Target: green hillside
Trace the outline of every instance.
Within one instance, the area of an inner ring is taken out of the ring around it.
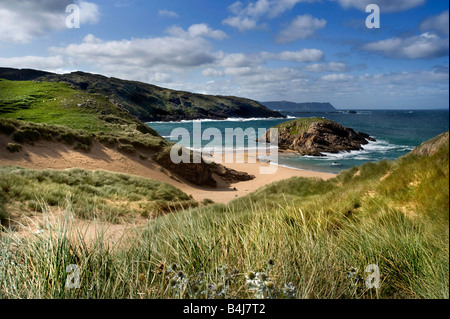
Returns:
[[[135,118],[127,112],[122,110],[100,95],[83,93],[71,88],[66,84],[58,83],[27,81],[10,81],[0,79],[0,133],[12,136],[13,140],[21,145],[25,143],[32,144],[40,140],[50,140],[61,141],[87,151],[91,148],[94,138],[110,147],[128,145],[147,147],[157,151],[168,143],[152,129]]]
[[[39,123],[62,125],[74,129],[80,129],[92,132],[110,132],[116,130],[117,125],[133,125],[138,126],[141,131],[157,135],[154,131],[141,123],[127,112],[117,107],[104,97],[97,94],[84,93],[71,88],[67,84],[59,83],[29,81],[11,81],[0,79],[0,117],[4,118],[21,120]]]
[[[154,121],[172,121],[202,119],[226,119],[232,117],[252,118],[257,117],[285,117],[278,112],[271,110],[257,102],[249,99],[231,96],[218,96],[199,94],[168,89],[145,83],[133,81],[129,81],[82,72],[76,72],[60,75],[35,70],[0,68],[0,78],[16,81],[28,80],[59,83],[66,83],[80,92],[99,94],[143,122]]]

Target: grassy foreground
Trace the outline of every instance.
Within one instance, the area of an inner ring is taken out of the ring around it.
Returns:
[[[69,239],[67,233],[71,227],[69,206],[67,223],[60,225],[48,225],[45,232],[29,240],[5,235],[0,241],[0,298],[449,298],[449,138],[432,156],[409,155],[394,162],[382,162],[351,169],[328,181],[296,178],[266,186],[255,193],[226,205],[214,205],[187,210],[155,219],[142,230],[137,230],[133,239],[112,247],[103,241],[100,234],[97,242],[88,245],[81,239]],[[374,273],[365,271],[369,265],[376,265],[380,271],[380,289],[368,289],[365,282]],[[79,288],[70,288],[72,278],[66,267],[74,263],[79,269]]]
[[[3,204],[0,199],[0,221],[9,217],[5,207],[7,202],[11,209],[29,213],[42,212],[48,207],[61,208],[70,203],[71,211],[78,217],[89,219],[95,218],[115,223],[137,217],[148,218],[154,218],[163,214],[183,208],[195,207],[199,204],[190,197],[178,189],[168,184],[154,180],[123,174],[113,173],[105,171],[87,171],[79,169],[72,169],[60,171],[54,170],[32,170],[16,167],[0,167],[0,193],[3,199]]]

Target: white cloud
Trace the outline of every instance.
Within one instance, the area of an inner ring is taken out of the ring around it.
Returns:
[[[401,38],[397,37],[370,43],[363,46],[363,49],[374,52],[379,52],[389,57],[411,59],[425,59],[439,57],[448,56],[449,46],[449,40],[440,38],[436,35],[432,33],[424,33],[419,36],[414,36],[407,38]]]
[[[445,36],[449,37],[449,11],[447,10],[438,15],[430,17],[426,19],[421,23],[420,28],[423,32],[429,31],[433,31]]]
[[[251,55],[252,54],[236,53],[225,53],[221,51],[216,54],[216,55],[219,66],[226,67],[242,67],[255,66],[263,62],[262,58],[259,54],[255,54]]]
[[[203,69],[202,73],[204,76],[209,77],[220,77],[224,76],[224,72],[211,68],[208,68],[204,70]]]
[[[190,67],[199,66],[214,62],[216,58],[210,51],[211,46],[206,40],[200,37],[194,38],[170,37],[147,38],[113,41],[103,41],[89,34],[81,44],[72,44],[65,47],[56,47],[50,48],[50,52],[70,57],[84,63],[89,63],[100,66],[107,65],[115,65],[123,67],[150,67],[161,65],[180,67]]]
[[[244,17],[236,16],[234,17],[230,17],[224,20],[223,19],[223,24],[228,25],[237,29],[242,32],[243,31],[260,29],[262,27],[258,25],[258,20],[247,17]]]
[[[319,64],[314,64],[306,66],[303,68],[307,71],[316,73],[329,72],[345,72],[349,70],[349,68],[347,64],[342,62],[331,62],[327,63]]]
[[[168,10],[160,10],[158,13],[159,16],[173,18],[178,18],[179,16],[176,12]]]
[[[59,1],[47,0],[24,0],[18,1],[0,0],[0,42],[21,43],[27,43],[40,36],[53,31],[60,31],[66,29],[65,21],[68,14],[65,12],[67,5],[72,4],[74,0],[63,0]],[[75,1],[80,7],[80,13],[81,23],[88,23],[93,24],[98,23],[100,16],[99,8],[96,4],[85,1]]]
[[[225,69],[225,74],[234,76],[239,77],[254,75],[258,73],[258,68],[250,67],[229,67]]]
[[[304,49],[299,51],[286,51],[279,53],[274,53],[264,52],[260,55],[265,59],[284,61],[288,61],[301,63],[308,62],[313,62],[321,60],[324,58],[324,54],[321,50],[315,49]]]
[[[278,16],[285,12],[293,9],[295,5],[301,2],[307,2],[312,3],[310,2],[315,2],[318,0],[278,0],[276,1],[272,1],[272,5],[270,9],[269,16],[270,18]]]
[[[79,3],[80,9],[80,23],[83,24],[97,24],[100,20],[100,13],[99,8],[96,4],[84,1],[80,1]]]
[[[209,68],[219,64],[222,59],[231,63],[233,58],[238,58],[233,55],[229,56],[222,52],[213,52],[211,43],[207,39],[222,39],[229,37],[222,31],[212,29],[205,24],[196,24],[191,26],[186,30],[175,26],[167,30],[168,35],[160,37],[137,38],[107,41],[89,34],[79,43],[74,43],[59,47],[51,47],[49,50],[51,54],[64,57],[65,61],[70,61],[70,65],[82,65],[84,69],[93,69],[97,72],[110,76],[159,84],[172,83],[174,78],[187,78],[190,71],[196,68],[205,67]],[[204,74],[212,75],[211,69]]]
[[[241,2],[239,0],[228,7],[229,11],[235,15],[227,18],[221,23],[236,28],[241,31],[254,30],[262,28],[266,26],[259,24],[259,19],[266,18],[272,19],[293,8],[297,3],[304,2],[314,2],[319,0],[258,0],[250,3],[246,6]]]
[[[187,37],[196,38],[200,37],[217,39],[218,40],[222,40],[228,38],[228,35],[224,31],[220,30],[214,30],[210,28],[207,24],[201,23],[203,24],[195,24],[190,26],[187,31],[177,26],[173,26],[166,31],[171,35],[177,37]]]
[[[353,75],[343,74],[327,74],[329,75],[325,75],[320,78],[321,80],[330,82],[345,81],[349,81],[354,79],[354,77]]]
[[[54,71],[65,67],[70,64],[68,60],[59,55],[50,57],[30,56],[17,57],[5,58],[0,58],[0,65],[15,68],[26,68],[37,69],[47,71]]]
[[[332,0],[339,2],[341,6],[347,9],[350,8],[354,8],[365,11],[366,7],[370,4],[376,3],[380,8],[381,13],[385,13],[398,12],[408,10],[424,4],[425,4],[426,0],[380,0],[376,1],[370,0]]]
[[[160,72],[156,72],[154,73],[150,73],[150,74],[147,81],[150,83],[156,83],[154,82],[161,83],[170,83],[172,80],[171,76],[169,74]]]
[[[322,19],[315,18],[308,14],[298,16],[292,20],[290,24],[284,29],[280,31],[277,37],[276,41],[279,43],[287,43],[292,42],[298,39],[304,39],[314,34],[317,30],[325,28],[327,21]]]

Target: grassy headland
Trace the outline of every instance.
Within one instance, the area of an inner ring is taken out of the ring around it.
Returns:
[[[100,95],[83,93],[71,88],[67,84],[29,81],[20,81],[16,82],[0,79],[0,133],[7,134],[14,134],[13,139],[19,143],[32,143],[42,139],[48,139],[55,138],[71,144],[76,142],[85,149],[91,145],[93,139],[97,138],[100,142],[107,143],[114,147],[117,143],[126,144],[134,144],[158,148],[168,143],[152,129],[136,119],[127,112],[122,110]]]
[[[60,83],[66,83],[78,91],[85,93],[92,93],[100,95],[104,98],[115,103],[119,107],[142,121],[172,121],[194,119],[224,119],[232,117],[242,117],[246,118],[257,117],[284,117],[279,112],[273,111],[253,100],[230,96],[217,96],[198,94],[168,89],[149,84],[106,77],[100,75],[78,72],[61,75],[34,70],[24,70],[0,68],[0,77],[16,81],[26,80]]]
[[[142,127],[142,123],[138,121],[126,111],[120,109],[104,97],[98,94],[94,94],[84,93],[74,89],[63,83],[38,82],[34,81],[11,81],[0,79],[0,117],[10,119],[20,120],[51,125],[60,125],[75,129],[83,130],[91,132],[110,132],[115,130],[118,125],[139,125],[139,129],[157,135],[149,128]]]

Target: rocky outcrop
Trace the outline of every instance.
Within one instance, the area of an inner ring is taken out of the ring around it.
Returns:
[[[442,146],[446,144],[448,145],[449,143],[449,132],[446,132],[434,138],[421,144],[421,145],[415,148],[410,154],[418,156],[431,156],[437,152]]]
[[[328,120],[320,118],[305,118],[283,123],[276,127],[279,129],[279,145],[280,149],[296,151],[302,155],[319,156],[323,156],[323,153],[331,153],[348,152],[354,150],[362,150],[364,145],[368,144],[370,140],[371,142],[376,140],[365,133],[357,132],[350,128],[344,127],[338,123]],[[260,140],[270,143],[270,130]]]
[[[163,167],[172,173],[186,180],[187,181],[199,186],[209,186],[214,188],[217,187],[217,183],[213,176],[214,173],[226,181],[230,182],[247,181],[252,180],[256,177],[243,172],[239,172],[225,167],[225,166],[216,163],[208,164],[202,160],[201,163],[194,163],[191,156],[191,163],[184,163],[182,162],[178,164],[173,163],[170,157],[170,149],[168,148],[155,156],[154,160]]]
[[[247,181],[255,179],[255,175],[249,175],[249,174],[245,172],[241,172],[231,169],[228,168],[222,165],[216,163],[212,163],[211,165],[211,169],[213,173],[221,177],[226,181],[230,182],[234,182]]]
[[[186,180],[187,181],[199,186],[204,186],[217,187],[217,183],[214,179],[212,175],[212,171],[209,165],[203,161],[200,163],[193,163],[193,161],[190,163],[182,163],[176,164],[171,160],[170,155],[170,149],[165,149],[167,150],[161,152],[154,157],[154,160],[163,167],[168,170],[172,173]]]

